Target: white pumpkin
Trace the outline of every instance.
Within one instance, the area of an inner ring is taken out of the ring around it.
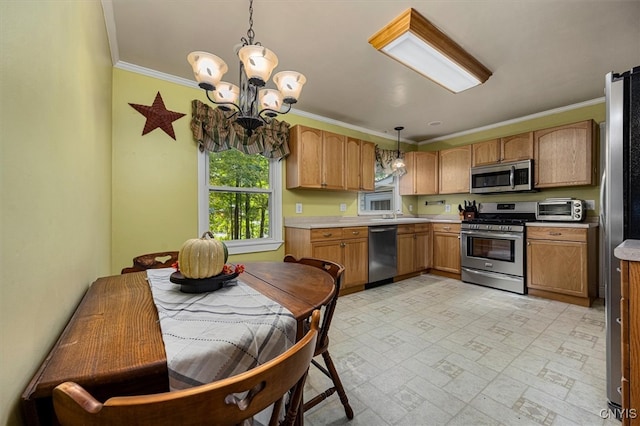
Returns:
[[[178,260],[180,271],[184,277],[194,279],[200,279],[212,277],[221,273],[226,262],[228,254],[226,246],[223,242],[215,239],[210,231],[206,231],[201,238],[190,239],[185,242],[179,252]]]

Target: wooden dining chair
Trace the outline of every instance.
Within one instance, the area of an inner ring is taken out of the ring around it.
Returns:
[[[89,425],[150,425],[159,426],[192,425],[238,425],[274,403],[274,407],[269,425],[292,425],[302,404],[302,392],[310,363],[314,355],[318,334],[320,311],[316,309],[313,313],[309,332],[291,348],[279,356],[253,369],[229,378],[183,390],[149,395],[113,397],[102,403],[98,401],[78,384],[71,382],[62,383],[53,390],[54,410],[59,422],[64,426]],[[291,391],[284,420],[278,421],[285,396]],[[244,392],[246,396],[239,398]]]
[[[133,258],[133,266],[124,268],[121,270],[121,274],[143,271],[149,269],[166,268],[171,267],[174,263],[178,261],[178,251],[168,251],[166,252],[151,253],[138,256]]]
[[[300,263],[322,269],[329,273],[333,279],[335,287],[335,292],[333,297],[323,307],[323,314],[322,318],[314,356],[322,356],[325,366],[314,360],[310,362],[319,369],[319,370],[332,380],[333,386],[304,403],[304,411],[308,410],[336,392],[337,392],[341,402],[343,404],[347,418],[352,419],[354,415],[343,386],[328,349],[329,345],[329,331],[337,302],[340,290],[344,272],[344,267],[337,263],[331,261],[307,257],[302,257],[298,259],[289,254],[284,257],[284,262]]]

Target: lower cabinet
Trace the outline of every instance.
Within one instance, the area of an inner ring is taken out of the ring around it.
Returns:
[[[459,276],[461,272],[460,257],[461,259],[460,244],[460,223],[432,223],[433,247],[433,253],[431,269]]]
[[[527,285],[529,294],[584,306],[590,306],[597,295],[597,239],[596,228],[554,227],[527,227]]]
[[[621,350],[622,376],[621,385],[622,407],[622,426],[640,426],[640,415],[638,411],[640,406],[640,262],[621,261],[621,298],[620,302],[621,340]]]
[[[285,253],[298,257],[313,257],[337,262],[344,266],[345,270],[342,283],[341,294],[345,294],[364,289],[364,285],[368,282],[368,227],[325,228],[308,229],[285,227]]]
[[[430,237],[431,223],[418,223],[416,224],[410,224],[398,225],[397,236],[397,275],[400,276],[423,271],[430,267],[431,262]]]

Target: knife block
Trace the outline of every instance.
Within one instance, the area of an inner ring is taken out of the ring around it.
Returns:
[[[476,215],[476,212],[472,211],[467,211],[463,212],[463,219],[466,220],[474,219]]]

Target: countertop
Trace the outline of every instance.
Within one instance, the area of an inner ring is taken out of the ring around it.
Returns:
[[[626,240],[614,249],[614,253],[615,257],[622,260],[633,261],[640,261],[640,240]]]
[[[284,227],[307,229],[343,227],[364,226],[375,226],[404,224],[427,223],[437,222],[442,223],[462,223],[458,215],[433,215],[429,216],[388,218],[372,217],[303,217],[299,218],[293,217],[284,217]]]
[[[417,217],[399,217],[395,219],[391,218],[371,217],[335,216],[331,217],[284,217],[284,227],[308,229],[327,228],[363,226],[376,226],[421,223],[461,223],[462,221],[458,215],[425,215]],[[535,227],[562,227],[585,228],[594,228],[600,225],[594,221],[587,221],[585,222],[528,222],[526,226]]]

